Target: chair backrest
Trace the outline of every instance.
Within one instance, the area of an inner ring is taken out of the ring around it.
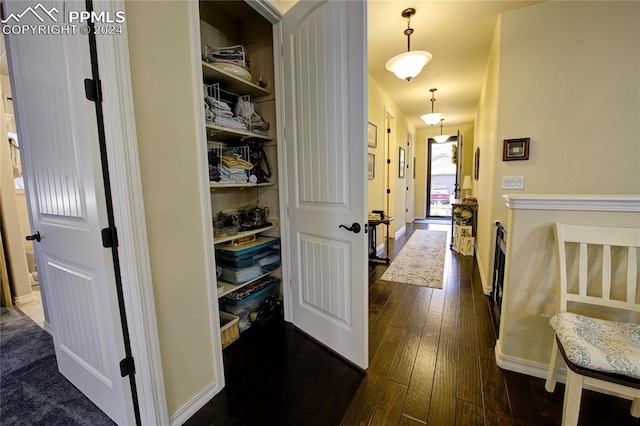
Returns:
[[[640,245],[640,228],[625,228],[571,225],[555,223],[560,289],[559,310],[566,313],[568,302],[572,302],[640,312],[640,304],[636,303],[639,289],[638,278],[638,256]],[[572,256],[577,254],[577,291],[569,288],[567,255]],[[612,268],[612,247],[615,247],[614,264],[623,267],[626,262],[626,272],[617,267],[614,275]],[[616,298],[612,298],[612,279],[622,278],[615,283],[617,293],[624,293]],[[568,248],[571,243],[577,244],[579,250]],[[594,271],[600,272],[601,280],[594,276]],[[619,286],[625,286],[622,291]]]

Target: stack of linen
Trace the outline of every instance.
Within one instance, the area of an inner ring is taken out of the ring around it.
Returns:
[[[205,96],[205,119],[207,124],[213,124],[236,130],[246,131],[246,126],[241,117],[234,117],[231,107],[226,102],[216,99],[211,96]]]
[[[254,166],[250,163],[235,156],[222,155],[221,162],[219,169],[220,173],[220,182],[225,183],[244,183],[248,182],[248,177],[247,170],[251,170]]]

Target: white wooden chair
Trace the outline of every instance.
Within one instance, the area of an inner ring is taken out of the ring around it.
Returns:
[[[560,364],[559,352],[568,366],[563,410],[562,425],[576,425],[578,421],[582,388],[587,385],[632,398],[631,415],[640,418],[640,326],[637,321],[640,310],[638,287],[638,249],[640,245],[640,229],[567,225],[555,223],[560,292],[558,313],[551,318],[550,323],[556,334],[545,388],[549,393],[554,391]],[[592,312],[613,314],[618,321],[610,321],[569,312],[568,307],[572,310],[588,307]],[[618,285],[612,285],[612,280],[622,275],[626,285],[623,292]],[[568,279],[576,275],[574,266],[577,266],[577,281]],[[612,274],[612,259],[614,266],[618,266],[617,271]],[[568,247],[576,242],[578,247]],[[612,258],[612,246],[616,248]],[[572,255],[577,252],[577,259]],[[627,257],[620,261],[620,256]]]

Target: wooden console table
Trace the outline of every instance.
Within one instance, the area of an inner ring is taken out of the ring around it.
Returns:
[[[390,263],[389,250],[389,225],[395,219],[392,217],[387,217],[383,219],[368,220],[368,253],[370,262],[377,262],[389,264]],[[383,223],[386,227],[386,237],[385,244],[386,256],[384,258],[377,256],[377,226]]]

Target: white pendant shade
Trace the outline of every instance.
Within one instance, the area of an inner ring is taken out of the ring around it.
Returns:
[[[443,113],[427,113],[429,114],[425,114],[420,117],[426,124],[432,126],[438,123],[444,118],[445,114]]]
[[[405,53],[395,56],[386,63],[386,69],[394,73],[399,78],[409,81],[420,73],[424,66],[430,62],[432,58],[431,53],[424,51],[410,51]]]
[[[450,136],[445,134],[444,135],[440,135],[434,136],[434,140],[438,143],[442,143],[447,141],[448,140]]]

